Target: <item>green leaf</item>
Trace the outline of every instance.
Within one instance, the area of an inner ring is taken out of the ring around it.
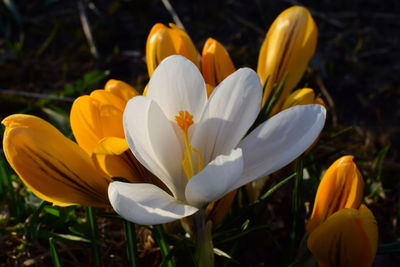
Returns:
[[[67,234],[51,233],[50,234],[51,236],[55,238],[70,241],[77,242],[92,243],[91,240],[78,236],[74,235]]]
[[[53,263],[53,266],[58,267],[62,267],[62,266],[58,251],[56,247],[55,242],[53,237],[50,237],[49,240],[50,252]]]

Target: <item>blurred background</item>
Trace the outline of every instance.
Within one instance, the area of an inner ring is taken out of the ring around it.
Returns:
[[[173,11],[164,3],[169,2],[200,52],[208,36],[216,39],[222,43],[229,52],[236,67],[248,67],[256,69],[259,50],[268,28],[279,13],[293,5],[303,5],[310,10],[319,28],[317,51],[303,80],[302,84],[315,89],[326,101],[328,108],[327,133],[343,131],[339,137],[322,143],[315,154],[329,154],[333,157],[320,164],[328,167],[336,155],[353,154],[362,171],[369,188],[366,200],[377,217],[382,242],[394,242],[400,235],[400,211],[399,207],[400,189],[400,64],[400,0],[372,0],[268,1],[256,0],[242,1],[228,0],[224,1],[206,0],[189,1],[179,0],[162,1],[156,0],[73,1],[51,0],[32,1],[2,0],[0,4],[0,119],[14,113],[24,113],[35,114],[50,121],[62,131],[70,136],[68,116],[73,99],[92,90],[102,88],[109,78],[123,80],[142,92],[148,80],[145,58],[145,46],[148,33],[154,24],[174,22]],[[4,252],[10,238],[2,232],[0,242],[0,262],[9,262],[10,253]],[[390,266],[398,257],[382,255],[378,260],[379,266]],[[267,257],[260,251],[245,252],[243,257]],[[272,201],[271,209],[277,210]]]

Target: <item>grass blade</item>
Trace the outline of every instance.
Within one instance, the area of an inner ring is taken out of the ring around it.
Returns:
[[[50,249],[51,259],[52,257],[53,266],[58,267],[62,267],[61,261],[56,247],[55,242],[53,237],[50,237],[49,240]]]

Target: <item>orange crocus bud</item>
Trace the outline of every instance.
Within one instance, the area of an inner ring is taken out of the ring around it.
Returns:
[[[345,267],[352,267],[357,266],[364,267],[368,267],[372,266],[377,251],[378,235],[378,229],[375,218],[371,211],[366,206],[362,205],[359,209],[348,208],[342,209],[333,214],[324,222],[315,229],[310,235],[307,243],[308,247],[318,261],[319,267],[334,267],[338,266]]]
[[[312,88],[303,88],[301,89],[296,90],[289,95],[285,101],[282,107],[282,110],[298,105],[319,104],[326,106],[321,98],[315,98],[315,94]]]
[[[171,23],[169,24],[169,28],[162,24],[158,23],[153,26],[150,32],[147,39],[146,46],[146,56],[147,66],[149,75],[150,77],[155,69],[163,59],[171,55],[177,54],[185,57],[192,61],[196,66],[200,68],[199,59],[199,54],[194,45],[191,39],[187,33],[182,29]]]
[[[275,20],[269,29],[263,43],[259,54],[257,72],[261,79],[262,85],[268,80],[263,96],[262,105],[263,107],[274,87],[280,83],[287,73],[287,79],[281,95],[276,104],[271,115],[277,113],[285,100],[292,90],[300,80],[304,73],[310,60],[315,52],[317,40],[317,27],[310,13],[306,8],[298,6],[294,6],[282,12]]]
[[[206,42],[203,48],[202,55],[201,71],[206,83],[212,86],[216,86],[229,75],[236,70],[232,61],[228,53],[224,47],[216,40],[210,37]]]
[[[329,216],[338,211],[345,208],[353,208],[358,209],[362,200],[364,187],[364,183],[361,175],[356,165],[353,161],[353,156],[348,155],[340,158],[331,165],[326,172],[323,177],[318,188],[311,217],[307,224],[307,231],[310,233],[317,227],[326,220]]]

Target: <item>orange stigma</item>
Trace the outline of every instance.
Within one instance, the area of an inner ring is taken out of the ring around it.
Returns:
[[[188,128],[193,124],[193,116],[187,111],[179,111],[179,115],[175,116],[175,118],[179,127],[183,130],[184,133],[186,133],[188,132]]]
[[[197,172],[200,172],[203,168],[203,163],[202,156],[200,152],[197,148],[193,148],[190,143],[188,135],[188,131],[189,127],[193,124],[193,116],[187,111],[179,111],[178,115],[175,118],[179,127],[180,127],[183,132],[183,135],[185,147],[183,153],[182,167],[187,178],[190,179],[196,174],[195,165],[195,160],[193,156],[193,151],[197,157]]]

